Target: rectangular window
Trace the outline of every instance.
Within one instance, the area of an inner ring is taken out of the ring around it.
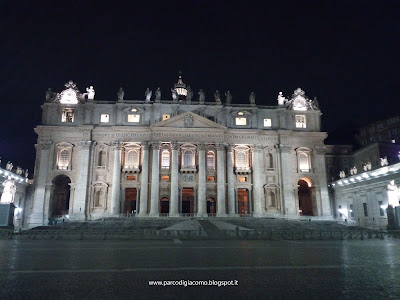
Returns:
[[[136,176],[127,176],[127,180],[130,181],[135,181],[136,180]]]
[[[161,176],[161,181],[169,181],[169,176],[165,175]]]
[[[212,182],[216,181],[215,180],[215,177],[213,176],[207,176],[207,181]]]
[[[385,216],[385,212],[383,207],[382,209],[383,203],[383,201],[380,201],[378,202],[380,214],[381,217]]]
[[[163,114],[162,117],[163,122],[164,120],[168,120],[170,118],[170,114]]]
[[[247,119],[244,117],[236,117],[236,125],[240,125],[242,126],[247,124]]]
[[[272,125],[272,120],[270,119],[264,119],[264,127],[271,127]]]
[[[66,123],[74,122],[74,109],[66,108],[67,109],[63,109],[62,118],[61,122],[68,122]]]
[[[363,203],[364,215],[366,217],[368,217],[367,203]]]
[[[338,209],[339,213],[339,217],[342,218],[343,214],[342,216],[341,210],[341,206],[339,204]]]
[[[128,117],[128,122],[137,123],[141,122],[140,121],[140,115],[138,114],[129,114]]]
[[[109,121],[109,114],[101,114],[100,122],[103,123],[108,123]]]
[[[295,124],[296,128],[306,128],[306,116],[304,115],[295,115]]]
[[[353,204],[351,204],[349,205],[350,209],[350,217],[354,218],[354,213]]]
[[[238,177],[238,181],[241,182],[246,182],[247,180],[247,178],[245,177]]]

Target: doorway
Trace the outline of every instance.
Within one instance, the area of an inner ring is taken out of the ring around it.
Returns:
[[[124,209],[124,213],[136,213],[137,195],[137,189],[135,188],[126,188],[125,191],[125,198]]]
[[[207,197],[207,213],[210,214],[215,214],[216,212],[216,203],[214,198],[209,197],[208,199]]]
[[[250,213],[248,197],[248,190],[246,189],[238,189],[237,193],[238,197],[238,214],[243,215],[248,214]]]
[[[71,181],[69,177],[65,175],[59,175],[53,179],[53,183],[52,187],[53,189],[51,205],[51,217],[56,217],[66,215],[68,215],[69,210],[70,192],[70,185]]]
[[[298,189],[299,209],[299,213],[300,215],[309,216],[313,216],[313,207],[311,193],[311,184],[306,181],[302,179],[301,178],[298,182],[299,187]]]
[[[194,212],[194,189],[192,188],[183,188],[182,191],[182,213],[185,214],[193,214]]]
[[[163,197],[162,199],[161,197],[160,204],[160,213],[163,214],[168,214],[169,212],[169,199],[167,197]]]

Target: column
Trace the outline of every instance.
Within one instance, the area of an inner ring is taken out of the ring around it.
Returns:
[[[236,188],[234,189],[235,195],[235,206],[236,214],[240,215],[239,214],[238,199],[238,189]]]
[[[70,212],[70,220],[85,220],[88,189],[89,164],[90,156],[90,150],[92,143],[91,141],[78,141],[79,153],[80,157],[79,158],[78,172],[77,177],[74,197],[73,200],[72,215]]]
[[[235,177],[233,167],[233,145],[228,145],[227,150],[227,171],[228,191],[228,213],[231,217],[235,215],[235,192],[234,188],[235,182]]]
[[[171,190],[170,201],[169,216],[172,217],[178,217],[179,215],[178,207],[179,203],[179,189],[178,191],[179,175],[178,154],[179,144],[176,142],[172,142],[171,145],[172,152],[171,163]]]
[[[202,143],[198,144],[198,161],[199,165],[198,180],[198,195],[197,200],[198,198],[197,216],[199,217],[203,217],[207,216],[207,211],[206,184],[206,160],[205,149],[206,145]]]
[[[152,149],[152,166],[151,189],[150,211],[149,216],[156,217],[160,216],[159,215],[159,165],[160,147],[161,143],[159,142],[153,142],[151,143]]]
[[[138,215],[140,210],[139,211],[140,205],[140,200],[141,202],[140,195],[140,190],[142,189],[138,188],[137,189],[137,193],[136,208],[136,216]]]
[[[263,197],[261,197],[262,193],[262,179],[261,168],[262,164],[260,159],[262,151],[262,146],[260,145],[256,145],[253,149],[253,167],[252,165],[253,172],[253,190],[254,212],[254,217],[261,217],[262,215],[262,201]]]
[[[281,185],[282,197],[283,212],[288,215],[296,215],[297,213],[295,207],[295,200],[293,194],[292,173],[291,154],[292,146],[285,144],[278,144],[274,146],[278,149],[280,158]]]
[[[111,209],[110,214],[113,215],[119,215],[120,211],[119,212],[120,198],[120,189],[121,167],[121,159],[122,143],[121,141],[117,141],[112,143],[112,147],[114,154],[113,171],[113,175],[111,193]]]
[[[148,202],[148,188],[149,166],[149,146],[147,142],[143,142],[142,145],[143,160],[142,161],[141,179],[140,198],[140,202],[139,217],[147,216],[148,214],[148,208],[147,210]]]
[[[28,226],[33,227],[41,225],[48,225],[44,223],[48,220],[44,220],[45,189],[47,181],[48,171],[51,167],[50,151],[52,145],[52,141],[40,141],[38,144],[37,155],[39,158],[39,164],[38,168],[37,173],[35,171],[35,186],[33,204],[32,212],[28,220]]]
[[[311,167],[317,175],[318,173],[318,177],[319,189],[320,193],[316,192],[317,197],[318,201],[318,209],[319,207],[318,215],[327,217],[332,215],[327,184],[326,173],[325,146],[315,146],[315,154],[314,161],[315,165]]]
[[[217,215],[218,217],[222,216],[226,216],[226,207],[225,202],[226,198],[225,183],[225,145],[221,143],[217,144]]]

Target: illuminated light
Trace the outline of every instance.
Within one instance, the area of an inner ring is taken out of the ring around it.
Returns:
[[[369,178],[369,175],[365,173],[361,175],[363,176],[361,177],[368,178]]]
[[[0,174],[2,174],[4,172],[0,170]]]
[[[339,185],[343,185],[343,182],[341,181],[338,182]]]
[[[344,183],[348,184],[346,183],[348,183],[350,182],[346,179],[345,178]]]
[[[386,210],[388,206],[382,205],[381,204],[380,208]]]
[[[342,208],[338,209],[339,212],[340,213],[346,218],[348,217],[348,210],[345,208]]]
[[[396,142],[393,138],[392,143],[396,143]]]
[[[378,172],[374,172],[370,174],[373,176],[378,176],[379,175]]]
[[[306,177],[302,177],[298,180],[302,180],[306,182],[308,186],[308,187],[312,187],[312,183],[311,179],[310,179]]]
[[[69,215],[68,214],[64,216],[67,216],[65,217],[69,219]]]
[[[132,108],[131,111],[133,112],[137,112],[137,109],[136,108]]]
[[[354,178],[350,178],[351,183],[352,182],[355,182],[355,179]]]
[[[332,186],[335,186],[335,183],[333,183]]]
[[[362,177],[361,176],[357,176],[356,179],[358,180],[362,180]]]
[[[242,115],[241,116],[245,114],[242,112],[238,112],[238,115]]]
[[[354,211],[350,209],[349,212],[350,212]]]

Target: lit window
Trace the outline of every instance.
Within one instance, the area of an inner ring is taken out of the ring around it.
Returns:
[[[131,176],[127,176],[127,180],[130,181],[135,181],[136,180],[136,176],[135,176],[129,175]]]
[[[247,119],[243,117],[236,117],[236,125],[242,125],[242,126],[247,124]]]
[[[170,114],[163,114],[162,117],[163,122],[164,120],[168,120],[170,118]]]
[[[131,166],[138,167],[138,155],[137,151],[133,150],[130,150],[127,155],[126,164],[127,166]]]
[[[308,172],[310,171],[310,167],[309,156],[308,154],[303,152],[298,154],[298,160],[299,170],[302,172]]]
[[[215,177],[213,176],[207,176],[207,181],[210,182],[214,182],[215,181]]]
[[[128,122],[139,123],[140,121],[140,115],[138,114],[129,114],[128,117]]]
[[[169,151],[165,150],[162,153],[161,166],[162,168],[167,169],[169,168],[170,164],[170,156]]]
[[[210,151],[207,154],[207,168],[210,169],[214,169],[215,167],[215,157],[214,152]]]
[[[165,175],[161,176],[161,181],[169,181],[169,176]]]
[[[272,126],[272,122],[271,119],[264,119],[264,127],[271,127]]]
[[[296,128],[306,128],[306,116],[304,115],[295,115],[295,122]]]
[[[186,167],[193,167],[194,163],[193,165],[193,152],[190,150],[185,150],[183,156],[183,166]]]
[[[238,115],[243,116],[245,114],[242,112],[238,112]]]
[[[70,151],[66,149],[64,149],[59,152],[58,165],[58,169],[60,169],[64,170],[68,169],[70,160]]]
[[[245,177],[238,177],[238,181],[241,182],[246,182],[247,180],[247,178]]]
[[[109,121],[109,114],[101,114],[100,122],[104,123],[108,123]]]
[[[380,216],[385,216],[385,212],[383,206],[383,201],[378,201]]]
[[[136,108],[132,108],[131,111],[133,112],[137,112],[137,109]]]
[[[66,108],[67,109],[63,109],[62,118],[61,122],[68,122],[66,123],[73,122],[74,122],[74,109]]]
[[[246,154],[243,152],[241,151],[237,153],[236,158],[236,167],[241,168],[245,168],[246,166]]]
[[[350,211],[350,217],[354,217],[354,215],[353,204],[351,204],[349,205]]]

